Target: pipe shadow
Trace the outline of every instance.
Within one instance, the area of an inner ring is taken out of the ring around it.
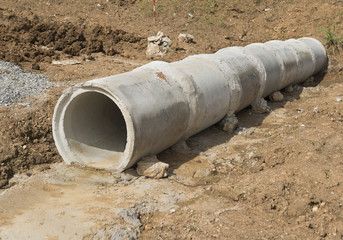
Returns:
[[[324,78],[327,72],[326,69],[311,77],[307,80],[295,86],[292,92],[286,92],[285,89],[280,90],[284,96],[284,100],[280,102],[276,102],[268,101],[268,105],[272,111],[264,114],[257,114],[253,112],[250,106],[236,113],[236,116],[239,122],[239,128],[232,133],[228,133],[219,129],[218,123],[194,135],[187,140],[187,143],[191,150],[182,152],[175,151],[170,148],[158,154],[158,159],[169,164],[169,172],[171,175],[175,174],[175,170],[179,168],[184,164],[195,158],[204,152],[214,147],[230,141],[235,135],[239,134],[242,130],[254,127],[260,126],[266,117],[276,110],[284,107],[288,103],[299,99],[302,92],[305,87],[317,87]],[[269,100],[267,96],[266,100]]]

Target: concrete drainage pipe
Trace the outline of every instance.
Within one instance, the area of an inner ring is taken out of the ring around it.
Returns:
[[[177,62],[170,63],[155,61],[129,72],[86,82],[72,88],[62,95],[55,108],[53,120],[53,134],[56,145],[65,162],[102,169],[121,171],[131,166],[144,156],[156,154],[178,142],[186,139],[223,119],[228,114],[236,112],[246,107],[253,102],[289,85],[301,82],[322,69],[327,63],[327,57],[325,49],[319,41],[311,38],[302,38],[297,40],[293,39],[285,41],[272,41],[265,43],[256,43],[243,47],[230,47],[222,49],[214,54],[207,54],[191,56]]]

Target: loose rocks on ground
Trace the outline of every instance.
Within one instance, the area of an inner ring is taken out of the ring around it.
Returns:
[[[7,106],[19,100],[21,100],[27,97],[32,96],[43,93],[46,89],[51,88],[53,84],[49,81],[48,77],[42,75],[29,72],[22,69],[18,66],[9,62],[0,61],[0,106]]]
[[[168,51],[171,44],[171,42],[170,38],[166,37],[163,32],[158,32],[156,36],[152,36],[148,37],[148,46],[146,51],[146,55],[151,56],[159,56],[163,57],[167,52]]]
[[[167,171],[169,167],[169,165],[165,163],[159,161],[155,155],[153,156],[149,156],[144,158],[140,161],[137,164],[137,173],[142,176],[146,176],[146,177],[159,179],[160,178],[166,177],[168,176],[168,172]]]
[[[273,92],[273,93],[269,95],[270,100],[275,102],[279,102],[283,101],[284,97],[282,93],[278,91],[277,92]]]

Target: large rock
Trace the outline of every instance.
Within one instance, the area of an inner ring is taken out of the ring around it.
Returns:
[[[279,102],[283,101],[284,96],[283,95],[281,92],[277,91],[278,92],[273,92],[273,93],[269,95],[270,100],[274,102]]]
[[[170,38],[166,37],[163,32],[161,32],[159,31],[156,36],[152,36],[148,37],[148,45],[146,53],[146,55],[151,56],[159,56],[163,57],[168,51],[171,44],[171,42]]]
[[[148,46],[146,51],[146,55],[151,56],[161,56],[160,48],[159,45],[158,45],[154,43],[150,43],[149,41]]]
[[[261,98],[259,99],[254,101],[251,105],[253,112],[256,113],[262,114],[263,113],[267,113],[271,111],[271,108],[267,105],[267,101],[265,99]]]
[[[169,164],[164,163],[158,160],[156,156],[151,156],[143,158],[141,161],[140,160],[137,164],[137,168],[136,170],[139,175],[157,179],[166,177],[168,176],[168,172],[167,171],[169,167]]]
[[[230,133],[238,127],[238,120],[235,115],[236,114],[232,114],[228,113],[220,122],[219,125],[222,130]]]

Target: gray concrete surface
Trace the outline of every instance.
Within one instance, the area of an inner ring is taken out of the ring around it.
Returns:
[[[53,133],[57,148],[66,163],[111,170],[121,171],[131,166],[144,156],[156,154],[178,142],[184,140],[218,122],[228,114],[234,113],[267,96],[273,92],[304,80],[320,71],[327,63],[327,57],[325,49],[319,41],[311,38],[302,38],[297,40],[293,39],[285,41],[271,41],[263,44],[259,43],[252,44],[245,47],[231,47],[220,50],[214,54],[207,54],[191,56],[181,61],[170,63],[159,61],[153,62],[126,73],[86,82],[72,88],[62,95],[56,106],[53,121]]]

